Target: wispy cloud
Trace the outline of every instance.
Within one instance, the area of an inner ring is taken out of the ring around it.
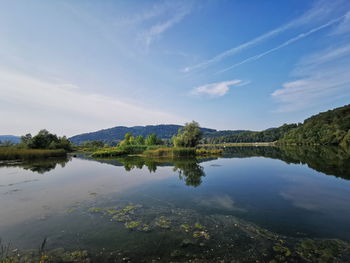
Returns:
[[[257,60],[267,55],[276,51],[293,43],[319,31],[330,26],[331,26],[340,21],[345,17],[343,16],[340,17],[332,20],[322,25],[300,34],[292,38],[273,48],[261,53],[248,58],[243,60],[224,69],[217,72],[215,73],[222,73],[232,69],[249,62]]]
[[[229,80],[231,81],[226,81],[208,84],[193,88],[191,92],[192,95],[203,95],[211,97],[220,97],[226,95],[229,90],[231,86],[241,86],[245,84],[240,80]]]
[[[350,11],[348,11],[346,15],[345,15],[343,20],[334,30],[331,34],[333,35],[337,35],[346,33],[350,32]]]
[[[324,103],[342,97],[350,97],[350,45],[347,45],[321,51],[304,58],[296,67],[293,72],[295,80],[284,83],[281,88],[274,91],[271,95],[279,104],[278,112],[289,112],[296,111],[308,108],[320,103]]]
[[[285,24],[280,26],[257,37],[240,45],[236,46],[221,53],[217,55],[212,58],[195,65],[184,68],[182,71],[186,73],[193,71],[205,69],[212,64],[216,63],[226,58],[234,55],[244,50],[254,46],[260,43],[291,29],[319,21],[323,19],[328,16],[337,7],[343,2],[341,1],[317,1],[313,7],[305,13],[299,17]]]
[[[61,82],[52,82],[34,77],[21,73],[11,71],[7,71],[0,69],[0,125],[3,129],[3,132],[8,132],[14,134],[19,134],[29,131],[36,131],[40,128],[47,128],[61,134],[65,133],[69,135],[90,130],[94,130],[117,125],[137,125],[154,124],[154,119],[161,123],[177,123],[186,121],[180,117],[160,110],[138,105],[134,102],[107,96],[85,92],[78,86]],[[7,131],[6,126],[11,130]],[[52,119],[53,115],[55,120]]]
[[[143,32],[139,35],[139,39],[145,46],[147,50],[151,44],[156,40],[160,38],[163,33],[164,33],[175,25],[179,23],[190,13],[192,9],[192,5],[188,3],[180,2],[180,4],[175,6],[173,5],[168,5],[168,10],[165,9],[161,15],[166,18],[164,20],[153,25],[148,29]]]
[[[134,12],[133,14],[121,17],[116,19],[113,24],[118,27],[132,26],[136,24],[140,24],[148,21],[154,18],[164,15],[164,13],[168,12],[173,6],[170,2],[164,1],[166,2],[157,3],[146,9],[139,12]]]

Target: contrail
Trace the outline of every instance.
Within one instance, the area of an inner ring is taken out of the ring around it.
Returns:
[[[317,6],[310,9],[310,10],[299,17],[285,24],[280,26],[257,37],[253,39],[242,44],[225,51],[217,55],[210,59],[198,64],[184,68],[182,71],[186,73],[197,70],[200,70],[206,68],[211,64],[218,62],[227,57],[233,55],[242,51],[243,50],[258,44],[261,42],[286,31],[297,26],[305,24],[311,20],[320,18],[321,16],[326,14],[333,9],[334,5],[338,5],[340,1],[335,1],[335,3],[330,4],[326,1],[320,1]]]
[[[290,39],[281,44],[276,47],[259,54],[248,58],[242,61],[224,69],[217,72],[214,74],[219,74],[227,71],[231,69],[239,66],[248,62],[257,60],[271,53],[291,44],[314,33],[319,31],[336,23],[343,19],[346,16],[342,16],[332,20],[327,23],[320,26],[312,29],[306,33],[302,33],[297,36]]]

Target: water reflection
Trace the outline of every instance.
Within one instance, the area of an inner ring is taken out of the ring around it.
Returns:
[[[178,172],[179,179],[184,181],[186,185],[196,187],[200,185],[202,181],[202,177],[205,176],[204,168],[199,164],[205,161],[217,159],[218,158],[212,158],[198,159],[194,158],[180,159],[171,159],[163,158],[159,159],[155,158],[131,157],[123,157],[125,158],[109,159],[98,159],[97,161],[102,163],[106,163],[117,166],[124,166],[125,170],[129,172],[134,169],[143,169],[143,167],[147,167],[147,168],[150,173],[154,173],[157,171],[157,167],[173,167],[173,171]]]
[[[2,240],[11,241],[17,248],[30,249],[38,247],[44,238],[48,237],[48,249],[64,248],[70,252],[75,249],[86,249],[95,262],[123,262],[127,260],[134,262],[190,262],[256,262],[294,262],[313,261],[320,256],[328,261],[350,258],[350,250],[348,244],[333,238],[339,238],[349,241],[350,228],[349,223],[350,181],[338,180],[332,176],[324,176],[303,165],[286,165],[286,163],[304,163],[316,170],[349,179],[349,157],[343,149],[320,147],[297,148],[257,147],[226,148],[224,158],[206,159],[161,159],[134,157],[111,159],[93,160],[86,156],[63,160],[50,160],[27,163],[6,163],[0,171],[0,231]],[[49,176],[41,176],[38,172],[47,172]],[[80,262],[76,258],[69,262]],[[248,158],[257,156],[266,158]],[[344,257],[339,251],[345,251]],[[330,253],[328,248],[334,248]],[[310,241],[306,237],[315,239]]]
[[[310,168],[328,175],[333,175],[345,179],[350,180],[350,150],[340,147],[311,146],[305,147],[298,146],[278,147],[260,146],[262,147],[230,147],[225,149],[225,157],[233,158],[264,157],[281,160],[289,164],[291,163],[298,164],[307,164]]]
[[[68,157],[62,157],[60,158],[51,158],[34,160],[28,161],[30,160],[20,161],[8,161],[0,163],[0,168],[3,167],[17,167],[37,173],[42,174],[43,174],[50,171],[55,169],[58,165],[63,168],[64,168],[67,163],[72,159]]]
[[[264,157],[281,160],[289,164],[304,164],[313,169],[328,175],[332,175],[345,179],[350,180],[350,150],[339,147],[312,146],[304,147],[299,146],[277,147],[268,146],[250,147],[245,146],[243,147],[226,147],[224,153],[224,158],[237,158]],[[199,159],[193,158],[188,159],[146,158],[133,156],[128,157],[109,159],[94,159],[95,161],[116,166],[123,166],[126,171],[131,171],[135,169],[142,169],[146,167],[150,173],[156,173],[158,167],[174,167],[174,171],[177,171],[180,179],[185,181],[186,185],[193,186],[199,186],[205,173],[203,167],[199,164],[218,158],[203,158]],[[57,166],[64,167],[71,160],[71,156],[62,158],[52,158],[28,161],[9,161],[0,163],[0,167],[17,167],[41,174],[54,170]],[[86,155],[80,155],[79,158],[86,159],[91,159]]]

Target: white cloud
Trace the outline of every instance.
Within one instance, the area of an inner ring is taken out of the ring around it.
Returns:
[[[231,81],[226,81],[208,84],[193,88],[191,92],[191,94],[196,95],[205,95],[211,97],[220,97],[226,95],[232,85],[238,86],[243,84],[241,80],[229,80]]]
[[[171,8],[161,15],[169,14],[168,15],[162,22],[157,23],[153,25],[148,29],[143,32],[139,35],[139,40],[141,40],[146,47],[147,50],[151,44],[156,40],[160,38],[160,36],[175,25],[183,20],[185,16],[187,16],[191,11],[192,7],[191,5],[182,3],[181,5],[175,6],[169,5]]]
[[[316,53],[306,57],[297,65],[293,72],[293,76],[297,79],[284,83],[281,88],[274,91],[271,95],[279,104],[278,112],[287,112],[296,111],[308,108],[318,104],[344,97],[350,97],[350,45],[346,45]]]
[[[299,17],[285,24],[263,34],[253,39],[242,44],[227,50],[219,54],[214,57],[203,62],[189,67],[184,68],[182,71],[186,73],[192,71],[204,69],[211,65],[211,64],[216,63],[226,58],[234,55],[246,49],[254,46],[262,42],[280,34],[290,29],[305,25],[322,20],[326,17],[343,2],[341,1],[316,1],[314,6],[309,10],[305,13]]]
[[[139,106],[134,102],[127,102],[126,100],[95,94],[90,94],[83,91],[75,85],[63,83],[55,83],[39,79],[26,75],[15,72],[0,70],[0,125],[2,133],[22,134],[26,132],[34,132],[41,128],[46,128],[56,133],[71,135],[82,132],[86,132],[119,125],[140,125],[166,123],[181,123],[186,121],[180,117],[167,113],[162,110],[157,110],[143,106]]]

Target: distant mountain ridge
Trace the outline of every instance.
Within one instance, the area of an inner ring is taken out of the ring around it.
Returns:
[[[7,142],[15,143],[19,143],[21,139],[20,138],[19,136],[9,135],[0,135],[0,143]]]
[[[118,126],[93,132],[76,135],[69,138],[72,143],[79,145],[85,142],[90,141],[102,141],[106,143],[110,143],[119,141],[124,139],[124,135],[129,132],[134,136],[141,135],[145,137],[153,133],[157,134],[158,137],[162,139],[170,139],[174,135],[178,133],[178,129],[184,126],[169,124],[162,124],[160,125],[134,126],[132,127]],[[200,128],[204,134],[211,135],[215,134],[218,130],[206,128]]]

